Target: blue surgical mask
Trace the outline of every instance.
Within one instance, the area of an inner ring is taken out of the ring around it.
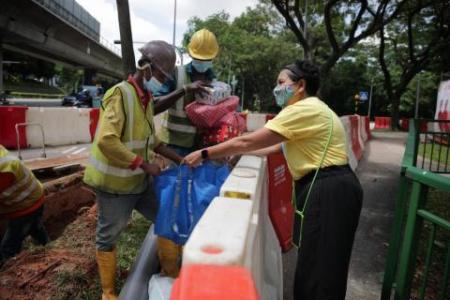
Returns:
[[[202,61],[193,59],[192,61],[192,65],[198,73],[205,73],[207,70],[212,68],[212,61]]]
[[[144,77],[144,83],[143,81],[144,86],[147,91],[151,91],[152,93],[153,94],[159,91],[162,86],[162,84],[159,80],[152,76],[150,80],[146,80]]]
[[[151,68],[150,67],[150,72],[151,76],[150,80],[146,80],[145,76],[143,79],[143,84],[145,89],[153,94],[154,94],[160,90],[162,86],[162,83],[154,76],[153,76]]]
[[[294,91],[292,85],[278,85],[274,88],[273,92],[277,105],[281,107],[285,107],[290,98],[294,95]]]

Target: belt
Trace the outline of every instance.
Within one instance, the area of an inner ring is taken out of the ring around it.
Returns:
[[[338,175],[343,173],[341,172],[352,172],[352,170],[348,164],[344,164],[346,165],[334,165],[326,167],[320,169],[316,178],[316,180],[319,179],[333,176]],[[295,186],[297,191],[299,191],[306,186],[313,180],[315,173],[317,169],[311,171],[307,174],[301,178],[295,181]]]

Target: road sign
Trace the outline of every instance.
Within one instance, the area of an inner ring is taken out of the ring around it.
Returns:
[[[366,91],[360,91],[359,96],[359,101],[364,102],[368,100],[369,98],[369,93]]]

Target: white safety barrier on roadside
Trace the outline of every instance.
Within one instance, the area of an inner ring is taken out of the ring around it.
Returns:
[[[87,143],[91,142],[90,129],[90,109],[78,108],[58,108],[30,107],[26,113],[26,123],[37,123],[42,125],[45,135],[45,139],[46,145],[56,146],[61,145],[67,145],[81,143]],[[40,147],[42,143],[42,137],[39,128],[30,125],[26,130],[27,142],[30,147]]]
[[[364,117],[358,116],[359,117],[360,133],[363,145],[369,138],[368,133],[367,134],[366,128],[369,128],[370,124],[369,126],[365,124],[369,122],[369,118],[368,117]]]
[[[262,299],[281,300],[283,295],[283,277],[281,251],[276,234],[273,228],[268,212],[268,194],[267,163],[265,159],[253,156],[243,156],[234,169],[222,187],[220,197],[215,199],[206,211],[191,235],[185,246],[183,253],[183,265],[195,264],[230,265],[237,265],[246,267],[251,273],[257,288]],[[226,221],[222,214],[227,214],[230,219]],[[239,221],[230,218],[242,218]]]
[[[247,114],[247,131],[252,132],[264,127],[265,124],[267,119],[267,114],[252,113],[248,113],[250,114]]]

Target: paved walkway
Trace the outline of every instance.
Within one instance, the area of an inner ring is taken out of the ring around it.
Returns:
[[[351,261],[348,283],[347,300],[372,300],[379,299],[388,243],[392,222],[395,198],[400,169],[400,165],[403,155],[407,133],[391,132],[375,132],[371,141],[366,146],[363,157],[356,172],[364,189],[364,201]],[[292,283],[294,276],[296,253],[292,250],[283,256],[285,289],[284,290],[284,300],[293,299],[292,292]]]

